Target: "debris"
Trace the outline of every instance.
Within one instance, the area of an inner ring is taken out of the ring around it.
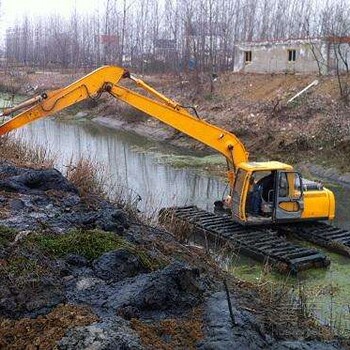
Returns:
[[[298,97],[307,91],[312,87],[318,85],[319,81],[318,80],[314,80],[314,81],[302,90],[295,95],[290,99],[287,101],[287,105],[297,98]]]

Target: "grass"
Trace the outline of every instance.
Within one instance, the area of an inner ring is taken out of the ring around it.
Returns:
[[[39,235],[29,238],[31,243],[38,247],[42,252],[56,258],[61,258],[66,256],[69,254],[77,254],[82,256],[91,262],[107,252],[119,249],[124,249],[137,256],[138,256],[144,267],[153,270],[158,269],[162,262],[150,257],[148,253],[141,247],[137,247],[114,233],[102,231],[103,230],[73,230],[63,235]]]
[[[72,158],[67,167],[66,175],[67,179],[77,187],[81,196],[84,197],[93,195],[97,195],[101,197],[107,197],[104,184],[105,183],[104,176],[104,169],[102,166],[90,159],[79,158],[75,163]]]
[[[55,157],[47,148],[36,146],[30,145],[5,135],[5,136],[0,137],[1,159],[12,162],[18,166],[30,166],[36,168],[48,168],[53,167],[55,161]]]
[[[14,276],[17,278],[23,277],[27,277],[32,274],[38,276],[42,275],[45,271],[38,262],[37,260],[28,258],[24,256],[16,256],[9,260],[8,259],[7,271],[10,275]]]
[[[10,242],[14,240],[17,234],[17,232],[13,229],[4,226],[0,226],[0,247],[3,246],[7,246]]]
[[[32,238],[37,246],[43,251],[54,257],[63,257],[69,254],[78,254],[83,256],[90,261],[94,260],[106,252],[117,249],[122,248],[128,244],[124,240],[112,233],[95,230],[87,231],[77,230],[73,230],[66,234],[58,236],[52,235],[39,235],[33,238]]]

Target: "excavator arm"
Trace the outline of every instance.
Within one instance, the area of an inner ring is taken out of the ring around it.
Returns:
[[[161,94],[141,80],[134,77],[126,70],[120,67],[104,66],[87,75],[79,80],[64,88],[42,94],[19,105],[2,111],[4,116],[9,115],[21,109],[28,108],[0,126],[0,136],[38,119],[52,114],[87,98],[93,98],[106,91],[116,98],[155,118],[216,150],[225,156],[235,169],[239,163],[248,161],[248,153],[242,143],[235,135],[208,123],[198,117],[191,114],[176,102]],[[147,97],[118,84],[122,78],[128,78],[154,98]]]
[[[64,88],[44,93],[12,108],[8,108],[3,111],[2,116],[6,116],[25,108],[30,107],[0,126],[0,135],[3,135],[11,131],[27,124],[40,118],[51,115],[63,109],[88,98],[93,98],[104,91],[105,84],[117,84],[126,72],[123,68],[109,66],[105,66],[98,69],[75,82]]]

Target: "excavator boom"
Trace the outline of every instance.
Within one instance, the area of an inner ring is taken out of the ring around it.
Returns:
[[[93,98],[106,91],[116,98],[163,122],[168,125],[192,137],[223,154],[230,163],[236,168],[239,163],[248,161],[248,153],[242,143],[235,135],[194,116],[176,102],[166,97],[151,87],[141,80],[130,75],[129,72],[120,67],[104,66],[66,87],[58,90],[52,91],[25,102],[21,105],[11,109],[4,110],[3,115],[8,115],[16,111],[21,108],[25,108],[32,103],[32,106],[0,126],[0,135],[2,135],[31,122],[43,117],[50,115],[76,103],[88,98]],[[118,84],[122,78],[129,78],[139,87],[155,98],[147,97],[124,87]]]
[[[38,119],[51,115],[63,109],[88,98],[93,98],[104,91],[105,84],[114,84],[118,83],[126,72],[123,68],[110,66],[105,66],[98,69],[75,82],[64,88],[48,92],[27,101],[13,108],[5,109],[2,114],[4,116],[10,115],[20,109],[28,107],[28,109],[22,112],[0,126],[0,135],[3,135],[15,129],[23,126]]]

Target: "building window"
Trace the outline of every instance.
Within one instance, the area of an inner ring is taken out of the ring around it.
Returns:
[[[245,51],[245,63],[250,63],[252,60],[252,51]]]
[[[294,50],[288,50],[288,61],[291,62],[295,62],[296,60],[296,50],[292,49]]]

